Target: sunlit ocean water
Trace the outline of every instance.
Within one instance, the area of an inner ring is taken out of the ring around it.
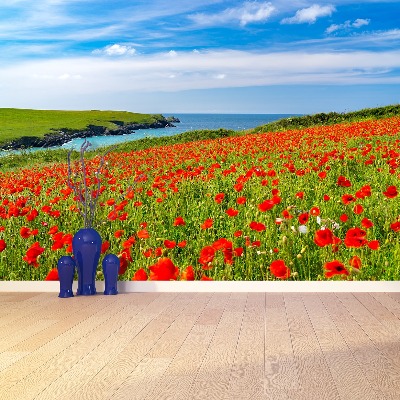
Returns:
[[[179,117],[180,123],[174,123],[175,127],[171,127],[158,129],[142,129],[134,131],[130,134],[118,136],[96,136],[86,139],[91,143],[90,150],[105,146],[123,143],[149,137],[161,137],[170,136],[189,131],[196,130],[225,128],[239,131],[253,128],[274,121],[292,116],[294,114],[183,114],[175,113],[177,114],[162,114],[166,117],[171,116]],[[72,150],[78,150],[85,139],[75,139],[61,146],[61,148]],[[25,151],[31,151],[42,150],[38,148],[33,148]],[[10,154],[10,151],[4,152],[0,152],[6,154]]]

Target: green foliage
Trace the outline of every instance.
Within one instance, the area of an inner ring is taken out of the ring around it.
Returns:
[[[331,113],[317,113],[319,114],[301,116],[288,118],[283,119],[260,126],[253,129],[251,133],[265,132],[282,131],[294,129],[301,129],[319,125],[329,125],[348,122],[352,122],[370,119],[388,118],[393,116],[400,115],[400,105],[390,105],[384,107],[363,109],[358,111],[345,113],[329,112]]]

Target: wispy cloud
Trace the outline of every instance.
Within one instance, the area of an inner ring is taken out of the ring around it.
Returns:
[[[114,45],[109,45],[101,49],[96,49],[91,52],[96,55],[117,56],[133,55],[136,54],[136,49],[129,45],[113,44]]]
[[[317,19],[323,17],[330,16],[337,10],[333,5],[329,5],[323,6],[317,4],[313,4],[312,6],[298,10],[294,16],[282,19],[281,24],[301,24],[306,23],[311,24],[315,23]]]
[[[349,30],[353,28],[361,28],[362,26],[366,26],[370,24],[370,19],[363,19],[357,18],[359,19],[356,19],[352,22],[348,20],[341,24],[333,24],[329,26],[326,30],[326,33],[330,34],[337,31],[344,30]]]
[[[384,51],[378,52],[364,51],[348,53],[309,52],[299,51],[267,53],[259,53],[240,51],[198,51],[176,52],[173,57],[166,52],[150,55],[137,54],[134,58],[128,57],[116,58],[98,57],[33,61],[11,66],[0,67],[0,85],[2,93],[8,93],[6,102],[12,102],[28,93],[36,94],[45,93],[49,102],[59,97],[61,92],[66,97],[95,96],[107,96],[111,94],[126,93],[155,92],[159,91],[172,92],[200,89],[257,86],[282,84],[289,85],[318,84],[353,84],[400,83],[400,51]],[[0,97],[0,103],[6,101]]]
[[[275,10],[275,8],[271,2],[245,2],[240,7],[228,8],[218,13],[213,14],[207,13],[198,13],[187,16],[189,19],[201,26],[213,26],[224,25],[230,23],[238,23],[241,27],[251,23],[256,23],[265,22]]]

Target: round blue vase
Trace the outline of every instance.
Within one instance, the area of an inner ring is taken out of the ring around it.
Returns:
[[[114,295],[118,294],[117,285],[119,268],[120,266],[120,260],[115,254],[109,254],[104,257],[102,264],[103,272],[105,280],[105,286],[104,295]]]
[[[102,241],[98,232],[92,228],[82,228],[74,236],[72,242],[72,248],[78,272],[78,284],[77,295],[92,295],[96,294],[95,282],[96,272],[100,257]]]
[[[57,266],[60,284],[60,292],[58,297],[62,298],[66,298],[73,297],[72,285],[75,272],[75,263],[74,259],[70,256],[62,256],[59,260]]]

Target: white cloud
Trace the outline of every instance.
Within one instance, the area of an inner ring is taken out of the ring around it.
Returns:
[[[285,18],[280,22],[283,24],[298,24],[307,23],[311,24],[315,23],[318,18],[322,17],[331,16],[336,10],[334,6],[330,5],[322,6],[317,4],[313,4],[312,6],[298,10],[294,16],[289,18]]]
[[[359,28],[363,26],[369,25],[370,21],[370,19],[357,19],[352,22],[349,20],[346,21],[342,24],[333,24],[329,26],[326,30],[326,33],[329,34],[341,30],[348,30],[352,28]]]
[[[112,56],[134,55],[136,52],[135,48],[134,48],[130,46],[117,44],[112,44],[114,45],[109,45],[101,49],[97,49],[93,51],[93,54]]]
[[[26,93],[31,93],[33,103],[41,93],[45,93],[48,104],[63,98],[87,99],[88,106],[100,97],[117,97],[123,93],[134,96],[144,92],[176,92],[197,89],[224,88],[273,85],[332,84],[355,84],[400,83],[400,51],[320,52],[293,51],[285,52],[265,53],[225,50],[196,53],[192,51],[180,52],[177,57],[169,57],[164,53],[149,55],[139,54],[133,58],[129,57],[116,58],[100,57],[93,57],[66,59],[38,60],[22,63],[11,66],[0,66],[0,104],[15,104],[26,98]]]
[[[356,28],[359,28],[363,26],[369,25],[370,21],[370,19],[357,19],[353,22],[352,26]]]
[[[213,14],[209,14],[199,13],[190,15],[189,18],[198,25],[205,26],[211,26],[222,25],[230,23],[238,23],[242,26],[252,23],[265,22],[271,15],[275,11],[275,7],[269,2],[245,2],[242,6],[234,8],[228,8],[219,13]]]

